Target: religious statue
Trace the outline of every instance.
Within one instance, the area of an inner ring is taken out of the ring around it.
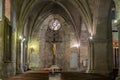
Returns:
[[[52,43],[53,55],[57,54],[56,53],[56,43]]]

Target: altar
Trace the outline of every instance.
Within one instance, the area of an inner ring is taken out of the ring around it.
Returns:
[[[63,70],[61,68],[56,65],[50,65],[52,66],[48,68],[44,68],[44,71],[48,71],[50,73],[59,73]]]
[[[59,73],[63,70],[61,68],[56,65],[52,65],[50,68],[50,73]]]

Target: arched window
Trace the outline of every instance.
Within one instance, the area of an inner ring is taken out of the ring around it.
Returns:
[[[57,19],[51,19],[49,23],[49,26],[51,30],[55,30],[55,31],[60,29],[61,25],[59,20]]]

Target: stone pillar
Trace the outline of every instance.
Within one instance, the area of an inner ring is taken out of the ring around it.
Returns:
[[[15,69],[14,72],[15,70],[14,75],[16,75],[17,70],[16,72],[17,69],[15,68],[17,68],[16,63],[16,49],[17,51],[16,46],[16,32],[13,32],[12,35],[12,61],[15,62],[14,69]]]
[[[89,46],[90,44],[89,49],[89,63],[88,72],[93,73],[97,73],[106,74],[111,72],[113,68],[112,52],[111,50],[112,48],[112,44],[111,46],[112,39],[100,39],[94,38],[89,40]]]
[[[113,61],[112,46],[112,32],[110,11],[111,9],[111,1],[109,0],[95,0],[94,6],[95,8],[93,12],[93,25],[91,27],[91,31],[90,33],[92,37],[90,41],[89,39],[90,46],[89,47],[90,51],[89,49],[89,56],[90,54],[89,58],[90,62],[89,63],[88,72],[97,73],[103,74],[107,74],[111,72],[112,72],[113,68]],[[107,5],[104,5],[105,4]]]
[[[118,23],[116,24],[119,24],[119,25],[117,25],[118,28],[118,40],[120,46],[120,25],[119,23],[120,23],[120,0],[115,0],[116,13],[116,20],[118,20]],[[117,76],[116,80],[120,80],[120,47],[119,45],[119,63],[118,74],[118,78]]]
[[[16,45],[17,49],[16,60],[16,73],[21,73],[21,67],[20,62],[21,58],[20,60],[21,56],[20,58],[21,50],[21,40],[19,39],[17,39],[17,47]]]
[[[88,49],[89,47],[88,53],[89,51],[88,56],[89,56],[88,59],[89,63],[88,61],[88,68],[87,72],[92,72],[94,70],[94,66],[93,68],[94,64],[93,61],[94,63],[93,56],[93,51],[92,53],[93,49],[93,40],[89,38],[88,40],[89,44],[89,45]]]
[[[120,80],[120,46],[119,47],[119,61],[118,65],[119,63],[118,72],[118,78],[117,76],[116,80]],[[120,44],[120,24],[118,27],[118,38],[119,46]]]
[[[17,33],[16,24],[16,2],[17,1],[13,0],[11,2],[11,12],[12,26],[12,45],[11,43],[12,47],[12,55],[15,55],[13,56],[12,57],[14,63],[15,61],[15,66],[14,64],[15,68],[14,66],[15,70],[15,74],[18,73],[18,65],[16,57],[17,59],[16,54],[17,56],[17,37],[16,39],[17,34],[15,33]]]
[[[24,68],[25,72],[26,71],[28,67],[27,62],[27,49],[28,49],[27,45],[27,41],[26,40],[23,44],[23,58],[24,62],[23,60]]]
[[[119,20],[120,20],[120,1],[119,0],[115,0],[116,13],[116,19]]]

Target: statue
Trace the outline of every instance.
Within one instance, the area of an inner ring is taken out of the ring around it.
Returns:
[[[56,53],[56,43],[52,43],[53,55],[57,54]]]
[[[55,61],[56,51],[56,43],[52,43],[52,47],[53,55],[53,65],[55,65]]]

